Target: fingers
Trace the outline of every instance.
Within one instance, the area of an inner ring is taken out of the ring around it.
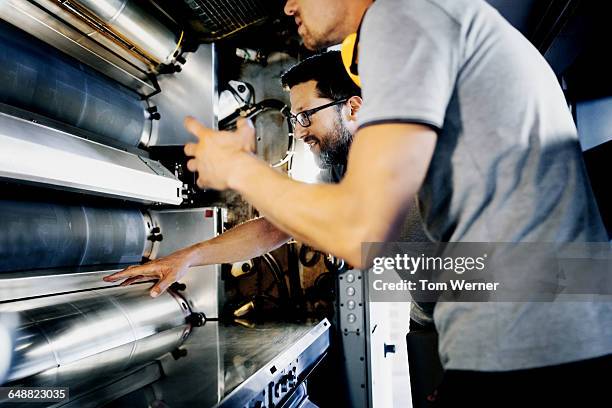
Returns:
[[[197,186],[201,189],[205,189],[209,186],[208,185],[204,179],[200,176],[198,178],[196,182]]]
[[[185,127],[188,131],[199,139],[203,137],[214,133],[214,131],[204,126],[200,123],[194,118],[189,116],[185,119],[184,124]]]
[[[197,149],[197,144],[191,143],[185,145],[184,150],[185,155],[189,157],[194,157]]]
[[[197,163],[196,159],[190,159],[187,163],[187,167],[189,171],[194,172],[198,171],[197,170]]]
[[[147,272],[147,268],[143,265],[135,265],[127,268],[122,271],[109,275],[104,277],[103,280],[107,282],[115,282],[119,280],[130,278],[141,275],[147,275],[146,270]]]
[[[149,281],[155,279],[155,277],[139,275],[125,280],[125,281],[120,284],[120,286],[128,286],[135,283],[140,282]]]
[[[127,286],[139,282],[149,281],[151,280],[160,279],[155,286],[151,289],[150,294],[152,297],[156,297],[167,290],[170,285],[176,281],[175,274],[167,270],[165,274],[161,268],[144,264],[146,265],[131,266],[124,270],[105,277],[102,279],[107,282],[114,282],[125,279],[119,286]]]
[[[159,283],[157,283],[150,291],[150,295],[155,298],[167,290],[169,286],[173,284],[175,281],[173,278],[167,277],[157,282]]]
[[[237,128],[239,131],[243,131],[246,129],[254,130],[255,129],[252,121],[251,120],[246,118],[240,117],[237,121]]]
[[[243,144],[242,148],[246,151],[253,154],[256,150],[255,127],[250,119],[240,118],[237,123],[237,129],[236,133],[242,136],[243,140]]]

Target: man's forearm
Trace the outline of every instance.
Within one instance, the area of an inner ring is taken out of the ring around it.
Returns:
[[[390,124],[369,127],[359,132],[353,143],[349,157],[347,173],[341,183],[333,185],[310,185],[294,181],[270,168],[267,164],[246,153],[236,157],[235,171],[227,181],[229,187],[237,191],[275,225],[295,238],[316,248],[343,258],[355,266],[367,266],[368,261],[361,258],[361,243],[387,241],[397,236],[410,205],[426,174],[436,142],[436,133],[422,125]]]
[[[196,244],[183,250],[190,259],[190,265],[195,266],[226,263],[232,263],[250,259],[260,256],[277,248],[289,240],[290,236],[277,228],[264,218],[260,218],[243,223],[210,240]]]
[[[297,239],[319,249],[347,259],[351,256],[348,252],[354,236],[358,235],[359,223],[353,222],[355,202],[343,192],[341,185],[323,184],[306,184],[297,182],[273,170],[266,164],[251,157],[246,157],[239,165],[241,169],[239,177],[232,181],[231,188],[237,191],[277,227]]]

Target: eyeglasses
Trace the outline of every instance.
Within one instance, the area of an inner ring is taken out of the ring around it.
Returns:
[[[295,128],[298,123],[305,128],[311,126],[311,116],[316,113],[324,109],[337,105],[344,103],[349,100],[348,98],[341,100],[332,102],[312,109],[303,111],[298,113],[294,115],[291,115],[289,119],[293,128]]]

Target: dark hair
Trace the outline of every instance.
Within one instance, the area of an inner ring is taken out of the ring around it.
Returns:
[[[313,80],[317,82],[317,90],[320,97],[335,100],[339,100],[349,98],[353,96],[361,96],[361,90],[350,78],[343,64],[340,51],[330,51],[317,54],[306,59],[297,64],[284,73],[281,77],[282,86],[289,89],[297,85]]]

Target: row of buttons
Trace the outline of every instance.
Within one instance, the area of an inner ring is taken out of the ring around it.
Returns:
[[[355,296],[356,291],[354,287],[350,286],[346,288],[346,292],[347,296],[351,297]],[[356,303],[353,299],[346,301],[346,305],[349,310],[354,310],[356,307]],[[355,275],[352,273],[346,273],[346,281],[351,284],[355,282]],[[357,319],[356,315],[353,313],[349,313],[347,316],[348,323],[355,323]]]

